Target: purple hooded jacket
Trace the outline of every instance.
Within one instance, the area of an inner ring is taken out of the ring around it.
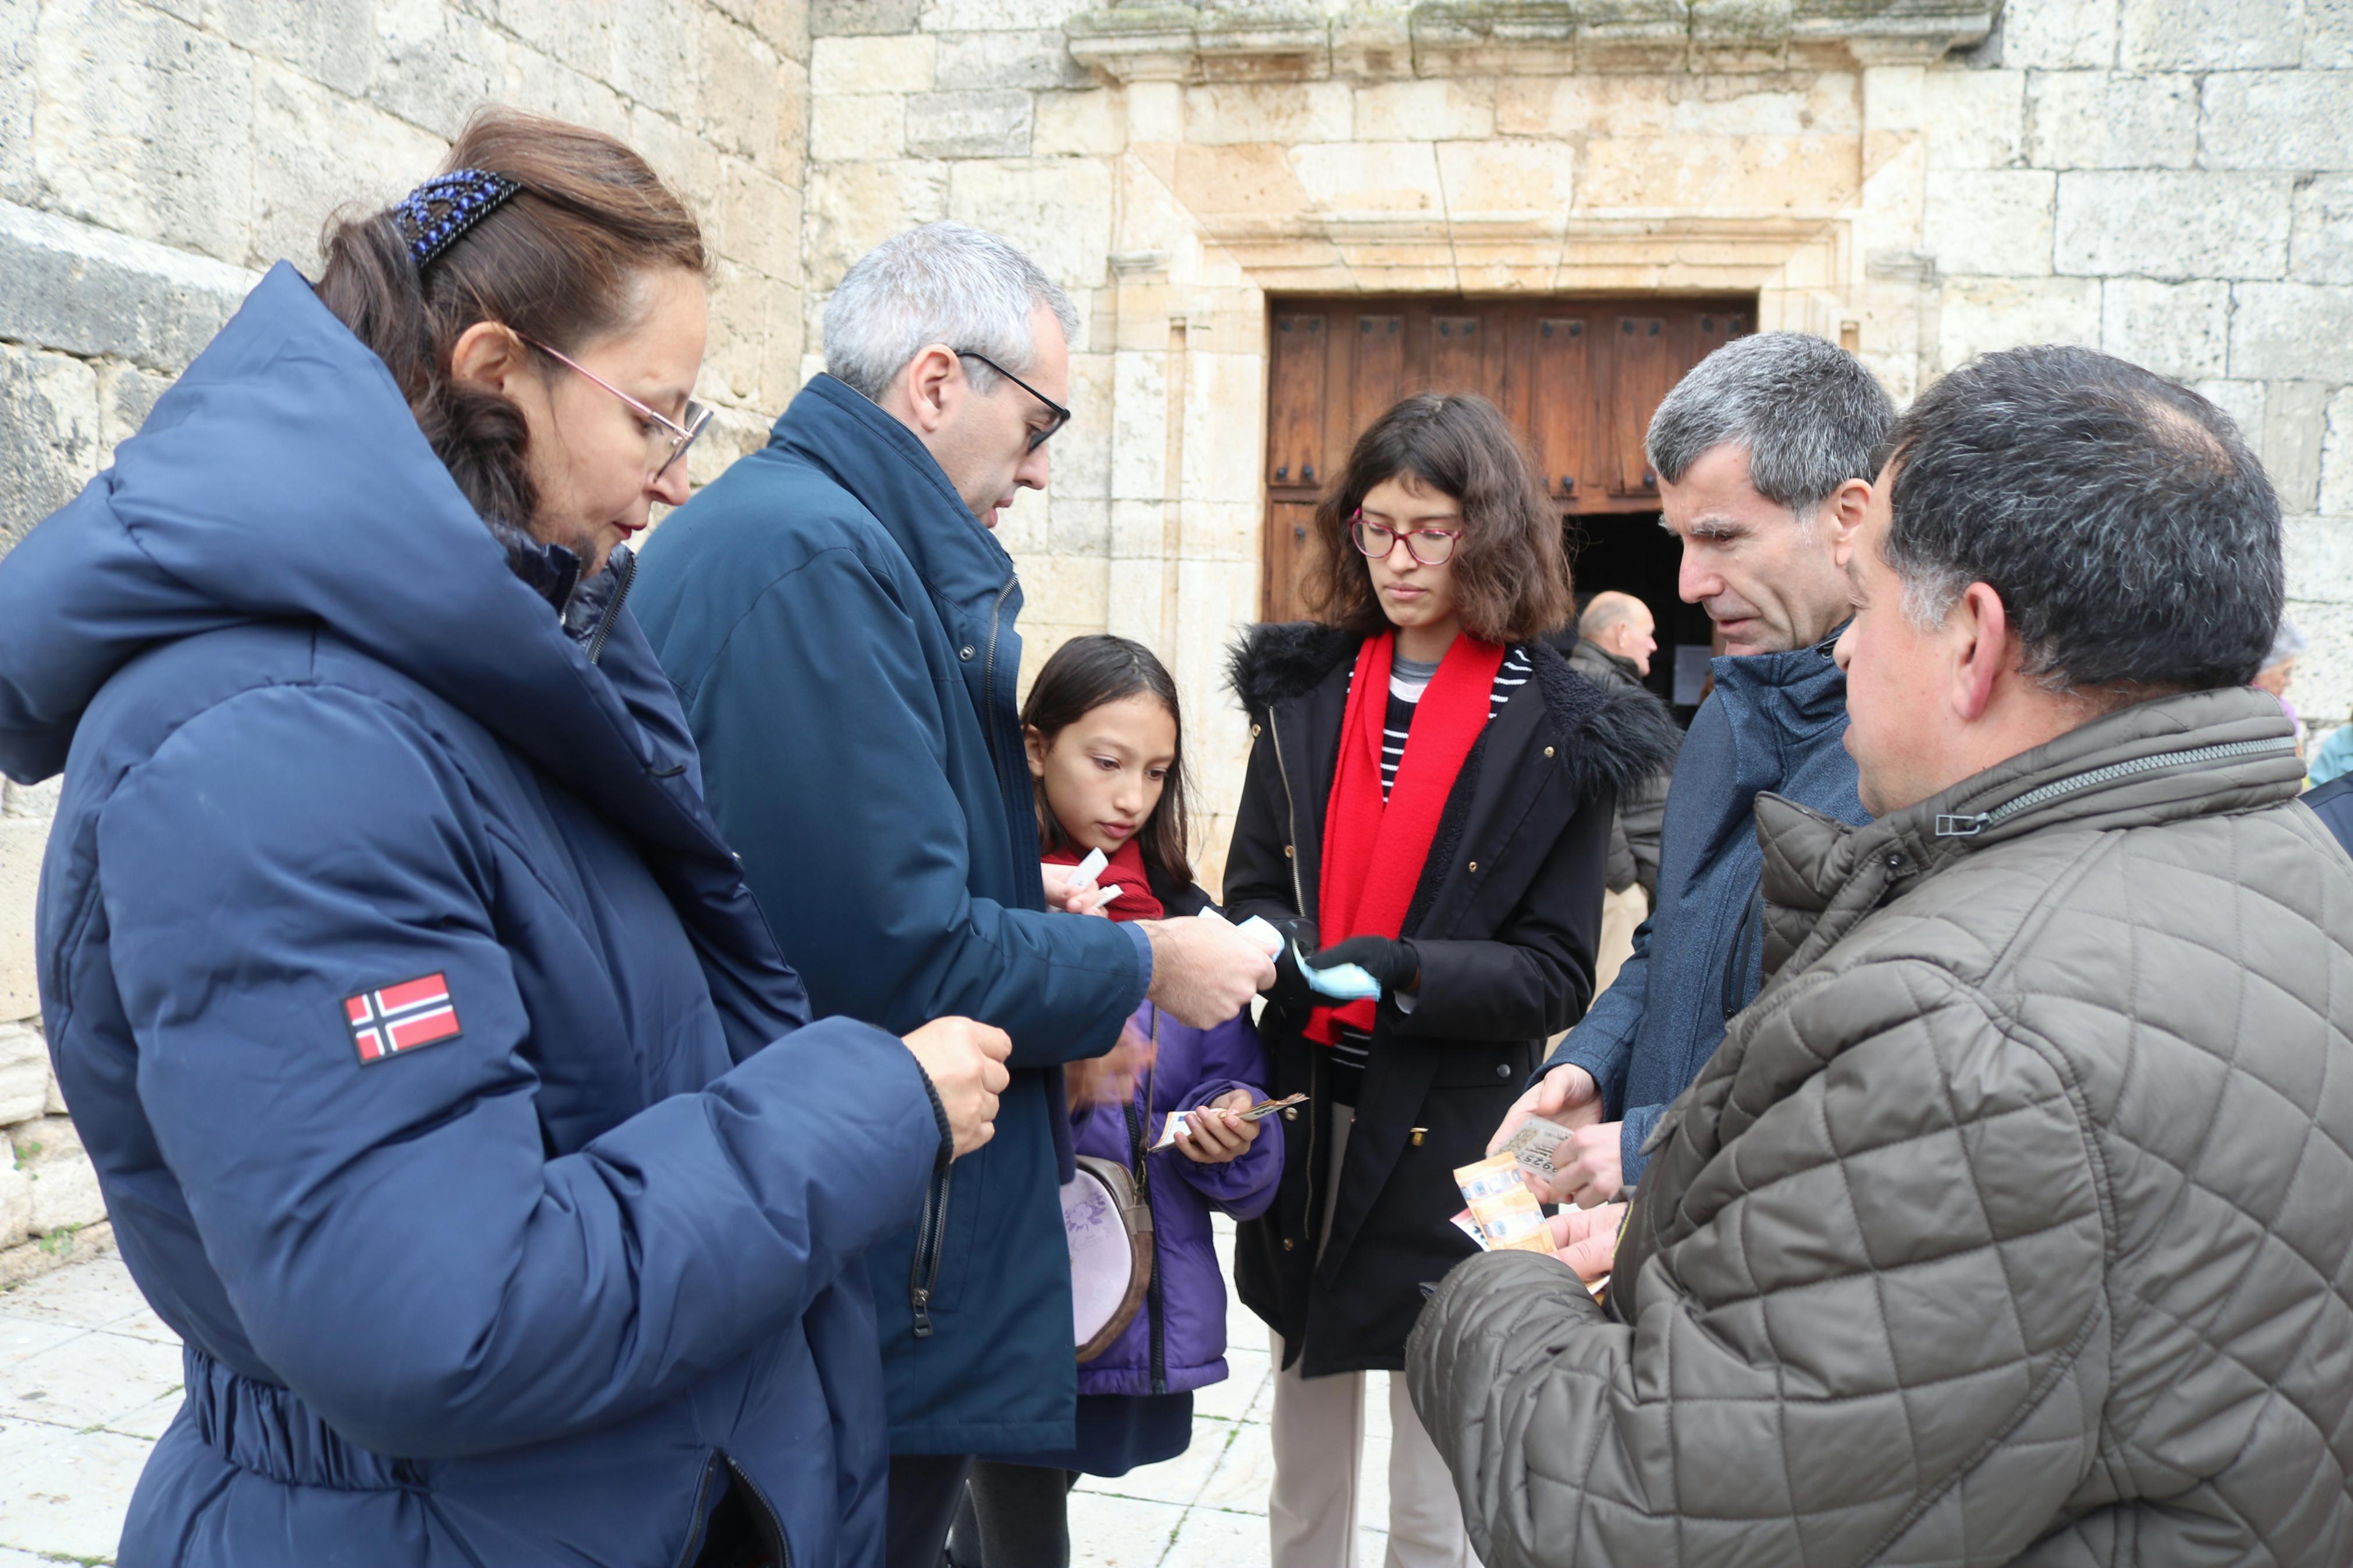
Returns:
[[[1272,1202],[1282,1167],[1282,1121],[1271,1115],[1257,1123],[1259,1134],[1243,1154],[1229,1163],[1200,1164],[1173,1147],[1145,1156],[1156,1253],[1152,1291],[1126,1330],[1099,1358],[1077,1368],[1081,1394],[1145,1394],[1191,1391],[1225,1379],[1227,1292],[1213,1244],[1211,1207],[1239,1221],[1257,1217]],[[1077,1152],[1134,1166],[1137,1146],[1155,1141],[1167,1111],[1193,1109],[1238,1088],[1262,1100],[1269,1069],[1259,1037],[1247,1014],[1207,1031],[1185,1026],[1147,1002],[1133,1017],[1136,1031],[1157,1041],[1157,1060],[1129,1104],[1074,1112],[1073,1131]]]

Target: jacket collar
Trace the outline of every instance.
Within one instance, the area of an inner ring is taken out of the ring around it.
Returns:
[[[2255,808],[2295,797],[2303,781],[2291,726],[2274,700],[2253,689],[2229,688],[2166,697],[2107,714],[1869,825],[1854,827],[1775,795],[1759,795],[1756,806],[1767,911],[1766,974],[1800,971],[1880,904],[1985,847],[2050,831],[2120,829]]]
[[[897,419],[829,374],[818,374],[798,394],[773,427],[772,445],[790,451],[830,476],[864,507],[892,538],[935,596],[946,603],[967,606],[995,599],[1014,576],[1014,562],[992,532],[967,508],[927,448]]]
[[[1642,674],[1632,660],[1612,653],[1588,638],[1580,638],[1567,656],[1569,666],[1599,680],[1613,676],[1629,684],[1641,684]]]
[[[1715,657],[1711,661],[1715,693],[1723,699],[1738,729],[1738,716],[1756,712],[1781,732],[1805,738],[1828,725],[1844,723],[1845,680],[1834,659],[1835,644],[1846,627],[1843,624],[1813,645],[1784,652]]]

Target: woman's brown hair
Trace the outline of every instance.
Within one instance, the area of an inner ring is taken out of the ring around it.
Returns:
[[[539,502],[526,458],[527,427],[521,409],[502,395],[456,384],[449,376],[454,346],[468,327],[491,320],[566,353],[629,324],[642,306],[642,279],[661,267],[707,275],[711,264],[695,217],[635,152],[607,134],[548,118],[495,107],[476,113],[452,147],[444,172],[472,168],[505,176],[522,189],[419,270],[390,210],[330,220],[318,297],[387,366],[423,432],[478,513],[492,524],[528,529]]]
[[[1163,704],[1176,728],[1176,744],[1159,803],[1136,836],[1145,864],[1184,885],[1193,881],[1188,854],[1188,803],[1176,688],[1166,666],[1145,645],[1110,634],[1088,634],[1063,643],[1039,670],[1019,716],[1025,731],[1034,729],[1050,748],[1061,730],[1096,708],[1138,695],[1149,695]],[[1040,845],[1048,852],[1074,847],[1047,804],[1042,781],[1032,781]]]
[[[1357,439],[1343,473],[1317,507],[1314,520],[1316,544],[1303,582],[1305,602],[1319,620],[1370,637],[1390,626],[1373,588],[1367,562],[1348,538],[1348,528],[1366,493],[1388,479],[1405,479],[1457,500],[1463,531],[1450,561],[1462,629],[1479,639],[1499,643],[1527,642],[1562,627],[1575,612],[1561,518],[1548,501],[1513,430],[1493,405],[1478,396],[1424,394],[1403,399],[1375,421]]]

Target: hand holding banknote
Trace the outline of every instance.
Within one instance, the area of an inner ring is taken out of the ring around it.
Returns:
[[[1543,1118],[1573,1130],[1598,1122],[1601,1119],[1602,1109],[1599,1087],[1591,1074],[1583,1068],[1565,1064],[1546,1071],[1514,1102],[1491,1138],[1486,1151],[1491,1154],[1499,1152],[1530,1118]]]

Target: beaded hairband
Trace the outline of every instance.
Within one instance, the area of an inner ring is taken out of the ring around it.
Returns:
[[[425,181],[393,207],[390,213],[419,273],[486,217],[522,190],[521,184],[502,174],[474,169],[459,169]]]

